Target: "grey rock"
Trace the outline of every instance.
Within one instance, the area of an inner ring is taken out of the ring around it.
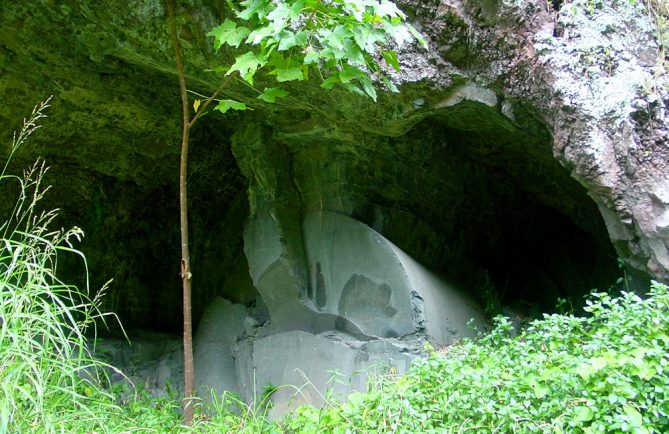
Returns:
[[[445,345],[473,332],[467,328],[468,321],[473,318],[480,327],[485,323],[475,303],[462,292],[450,286],[423,267],[371,228],[347,216],[334,213],[307,213],[304,219],[304,235],[312,285],[312,290],[309,294],[311,301],[318,311],[338,315],[350,321],[366,335],[378,338],[399,338],[424,330],[433,340],[435,345]]]
[[[124,396],[131,396],[134,388],[141,387],[152,396],[163,397],[183,393],[183,356],[182,345],[180,337],[162,333],[144,332],[132,337],[128,340],[115,338],[100,338],[96,342],[94,355],[115,368],[108,372],[111,385],[125,385],[127,389]]]
[[[333,339],[337,334],[328,337],[315,335],[301,331],[290,331],[276,334],[242,344],[237,350],[240,377],[245,385],[243,395],[246,399],[260,401],[263,396],[272,401],[270,417],[276,418],[304,403],[321,406],[331,399],[343,400],[349,392],[365,390],[368,378],[371,373],[392,367],[399,372],[405,372],[411,358],[401,353],[401,349],[387,342],[375,348],[367,347],[365,351],[348,346],[344,342]],[[278,389],[269,395],[267,391]]]
[[[234,304],[217,296],[208,306],[198,326],[194,341],[194,356],[196,379],[195,386],[199,396],[207,400],[211,398],[211,394],[215,393],[219,396],[226,391],[239,394],[235,363],[232,353],[232,345],[246,334],[247,310],[243,305]]]

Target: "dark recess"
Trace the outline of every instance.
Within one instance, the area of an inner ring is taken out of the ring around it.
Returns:
[[[375,207],[401,214],[399,224],[386,224],[384,235],[415,258],[453,280],[474,294],[489,313],[501,312],[503,305],[531,315],[555,311],[559,298],[567,299],[578,311],[584,296],[594,289],[608,290],[622,273],[617,267],[617,258],[599,211],[584,189],[553,157],[547,142],[527,141],[527,137],[514,136],[501,130],[491,132],[485,127],[471,131],[448,127],[442,122],[432,120],[421,123],[408,134],[413,140],[433,148],[431,157],[415,165],[413,175],[419,179],[399,182],[410,193],[412,183],[422,188],[401,198],[389,197],[381,184],[367,194],[372,206],[362,208],[357,217],[374,227],[375,216],[371,210]],[[416,221],[426,225],[432,230],[406,230],[401,227],[416,227]],[[394,146],[401,146],[406,137],[394,140]]]
[[[59,223],[64,226],[78,224],[86,233],[81,249],[87,257],[92,289],[97,291],[108,279],[114,279],[104,300],[104,308],[117,314],[127,332],[132,335],[137,330],[150,330],[180,334],[182,325],[181,288],[179,265],[178,161],[162,161],[154,163],[173,166],[174,179],[148,187],[78,168],[71,162],[50,158],[55,176],[48,180],[54,185],[48,203],[66,204]],[[226,279],[239,265],[239,255],[243,256],[242,237],[243,222],[247,214],[246,185],[229,148],[229,131],[224,123],[214,119],[208,119],[195,129],[191,147],[189,186],[191,249],[194,279],[193,309],[196,325],[207,303],[217,294],[234,299],[234,294],[223,294]],[[61,265],[64,280],[83,285],[83,269],[76,257],[65,258]],[[112,319],[109,330],[101,329],[101,334],[118,335],[121,330]],[[64,187],[77,186],[76,192]]]

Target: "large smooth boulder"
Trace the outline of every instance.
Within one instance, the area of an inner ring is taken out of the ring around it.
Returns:
[[[464,336],[470,336],[476,331],[468,325],[471,320],[481,329],[486,324],[479,308],[468,296],[429,271],[370,227],[346,215],[329,212],[309,212],[302,218],[302,230],[297,232],[303,242],[304,257],[299,257],[286,248],[295,232],[287,232],[275,215],[269,212],[257,212],[247,225],[245,239],[251,277],[269,314],[269,321],[262,325],[247,308],[218,297],[208,306],[197,330],[195,357],[198,392],[206,397],[212,388],[218,394],[228,391],[239,393],[246,402],[261,401],[269,389],[280,388],[271,394],[273,416],[278,416],[304,402],[322,406],[329,396],[341,399],[351,392],[364,389],[370,374],[389,369],[398,372],[406,371],[412,358],[420,355],[427,340],[436,346],[447,345]],[[307,279],[300,279],[292,267],[307,263],[308,273]]]
[[[446,345],[461,337],[470,335],[474,332],[468,325],[470,318],[481,328],[485,323],[477,304],[466,294],[439,278],[371,228],[346,215],[328,212],[312,212],[304,217],[304,236],[311,280],[309,298],[318,311],[335,315],[351,323],[365,335],[371,338],[403,338],[418,333],[424,333],[437,345]]]

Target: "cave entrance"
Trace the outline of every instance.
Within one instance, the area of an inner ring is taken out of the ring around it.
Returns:
[[[503,312],[504,307],[532,316],[555,311],[561,298],[578,311],[585,295],[594,289],[607,290],[621,273],[601,215],[586,191],[552,155],[550,131],[520,106],[514,107],[515,119],[509,119],[497,108],[466,100],[454,106],[435,112],[399,138],[363,133],[354,140],[314,139],[313,135],[292,136],[283,144],[290,155],[290,178],[281,188],[297,188],[296,194],[280,190],[290,198],[300,196],[300,210],[342,212],[372,227],[418,261],[472,293],[489,315]],[[198,298],[194,305],[196,320],[214,295],[221,295],[235,302],[251,304],[257,294],[251,281],[243,249],[242,229],[249,212],[246,184],[229,149],[219,149],[233,131],[202,129],[201,144],[193,155],[192,204],[193,260],[197,267]],[[180,281],[169,272],[179,260],[175,253],[168,257],[165,252],[178,252],[176,200],[155,218],[171,224],[165,230],[145,232],[156,238],[134,237],[147,245],[133,250],[133,267],[147,271],[132,293],[147,306],[134,312],[129,303],[120,304],[119,314],[127,326],[177,332],[180,328]],[[165,197],[174,197],[174,185],[169,185]],[[146,254],[147,249],[162,256]]]
[[[178,273],[180,254],[178,176],[162,178],[148,185],[101,175],[88,175],[82,202],[64,210],[68,221],[77,221],[88,235],[82,245],[91,273],[91,288],[96,289],[113,277],[106,295],[102,299],[103,311],[116,313],[128,335],[142,334],[146,331],[179,334],[183,328],[182,283]],[[189,212],[191,260],[193,269],[193,315],[196,326],[208,303],[217,294],[225,295],[232,300],[244,302],[255,294],[250,284],[243,251],[242,228],[248,212],[247,186],[228,145],[232,131],[226,122],[212,118],[198,126],[192,137],[193,146],[189,156]],[[144,162],[147,167],[164,164],[171,168],[168,173],[178,174],[178,158],[168,154],[163,162]],[[62,268],[69,273],[67,280],[83,285],[79,263]],[[123,332],[114,319],[98,331],[103,335],[122,336]],[[69,169],[57,167],[59,175],[73,172]],[[87,173],[75,173],[73,177],[83,178]]]
[[[368,196],[371,205],[360,210],[358,217],[376,229],[412,256],[469,289],[480,302],[486,313],[493,315],[504,310],[532,315],[559,310],[558,305],[579,312],[584,302],[583,297],[594,289],[608,290],[621,273],[617,264],[617,256],[608,237],[605,224],[595,204],[586,191],[552,155],[548,130],[535,121],[510,121],[493,108],[476,103],[462,103],[457,108],[421,122],[403,137],[391,140],[390,147],[396,153],[383,161],[384,171],[396,174],[392,189],[372,179],[362,181],[372,186]]]

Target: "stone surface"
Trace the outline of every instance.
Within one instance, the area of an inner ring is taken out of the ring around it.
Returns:
[[[425,332],[434,346],[448,346],[464,337],[474,337],[477,332],[486,330],[486,322],[477,303],[463,291],[449,284],[425,268],[394,245],[390,244],[390,248],[399,260],[406,277],[414,305],[412,314],[413,320],[419,323],[420,331]]]
[[[196,379],[195,385],[198,395],[208,400],[213,392],[219,396],[225,391],[239,394],[238,384],[235,361],[232,352],[232,345],[246,334],[245,322],[248,312],[244,305],[234,304],[220,297],[216,297],[207,307],[198,326],[194,341],[194,355]]]
[[[272,403],[269,417],[276,417],[306,402],[318,406],[325,404],[327,396],[341,400],[352,391],[364,391],[370,374],[386,372],[391,368],[398,372],[405,372],[409,365],[411,357],[403,352],[407,349],[387,341],[377,341],[380,345],[373,346],[369,344],[361,348],[346,342],[351,338],[336,333],[326,336],[320,336],[301,331],[290,331],[267,336],[254,341],[244,343],[237,349],[238,359],[240,363],[238,372],[244,392],[242,396],[248,401],[256,400],[268,391],[278,387],[270,396]]]
[[[157,397],[164,397],[177,395],[183,393],[183,353],[181,341],[179,336],[152,332],[145,332],[132,337],[130,343],[127,339],[109,338],[98,339],[95,344],[94,355],[117,369],[108,372],[112,386],[118,384],[127,386],[126,393],[132,395],[132,388],[143,389],[151,395]]]
[[[337,315],[351,322],[362,334],[371,338],[403,338],[418,333],[425,333],[432,338],[435,345],[446,345],[474,331],[466,326],[470,318],[482,329],[485,322],[476,304],[463,293],[449,286],[371,228],[344,215],[326,212],[312,212],[304,216],[304,233],[305,245],[310,271],[310,289],[307,296],[317,311]]]
[[[663,230],[663,217],[669,209],[666,198],[669,193],[669,154],[667,143],[667,115],[666,106],[669,96],[666,85],[666,77],[653,24],[643,4],[616,2],[588,13],[572,13],[563,5],[553,31],[548,27],[537,33],[535,39],[540,58],[552,76],[554,91],[561,96],[555,102],[555,155],[573,166],[572,175],[586,185],[601,211],[618,254],[632,267],[664,280],[669,279],[669,238]]]
[[[352,334],[359,338],[400,338],[425,331],[438,338],[437,344],[442,345],[452,342],[452,338],[446,338],[448,333],[457,338],[469,334],[466,324],[473,317],[480,326],[484,322],[475,304],[463,293],[450,288],[374,230],[348,216],[326,212],[310,212],[303,217],[303,234],[305,258],[296,258],[290,255],[282,242],[291,236],[282,232],[272,215],[260,212],[251,217],[245,235],[245,245],[252,278],[268,310],[273,331],[303,330],[314,334],[333,329]],[[309,268],[308,285],[303,287],[290,266],[291,258],[298,263],[307,263]],[[434,310],[434,306],[445,307],[444,311]],[[430,307],[426,309],[423,304],[426,299]]]

